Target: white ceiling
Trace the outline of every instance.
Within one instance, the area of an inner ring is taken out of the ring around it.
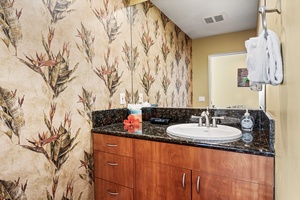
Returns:
[[[252,29],[256,28],[257,21],[258,5],[258,0],[149,0],[157,7],[167,16],[190,37],[193,39],[222,34]],[[208,24],[205,23],[204,18],[217,16],[217,15],[221,15],[225,16],[223,21],[216,22]]]

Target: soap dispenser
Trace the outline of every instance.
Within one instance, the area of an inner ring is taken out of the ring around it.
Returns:
[[[242,117],[240,122],[242,130],[245,131],[252,131],[254,126],[254,119],[250,114],[248,111],[248,109],[246,109],[246,111],[243,117]]]

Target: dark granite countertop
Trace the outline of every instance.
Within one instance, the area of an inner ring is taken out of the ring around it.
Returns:
[[[253,130],[250,135],[253,136],[253,140],[249,142],[249,137],[247,138],[245,133],[239,141],[224,143],[218,143],[207,141],[198,141],[191,139],[178,138],[170,137],[166,132],[167,127],[171,125],[185,123],[191,123],[190,118],[191,115],[195,115],[200,116],[202,111],[207,110],[202,108],[161,108],[142,108],[142,119],[143,119],[141,131],[131,133],[124,129],[123,120],[128,118],[129,113],[127,108],[93,111],[92,116],[93,127],[91,132],[96,133],[148,140],[162,142],[199,147],[223,150],[242,153],[272,157],[275,155],[274,146],[275,122],[269,114],[261,110],[249,110],[250,114],[255,118],[255,125]],[[225,116],[224,120],[221,120],[221,124],[228,125],[240,129],[239,121],[244,114],[246,110],[228,109],[210,109],[209,112],[214,116]],[[170,125],[159,125],[150,123],[150,118],[170,118]]]
[[[148,121],[143,121],[142,126],[142,131],[138,131],[133,133],[129,133],[126,129],[125,131],[123,123],[117,123],[93,128],[92,131],[94,133],[98,133],[118,136],[148,140],[162,142],[200,147],[216,149],[237,152],[258,155],[272,157],[274,157],[274,152],[269,146],[268,138],[266,136],[269,134],[265,131],[261,130],[258,131],[256,130],[252,132],[253,140],[250,142],[244,142],[243,137],[237,141],[233,142],[225,143],[218,143],[206,141],[197,141],[192,139],[178,138],[174,138],[169,136],[166,132],[167,127],[174,124],[179,124],[177,123],[172,123],[168,125],[164,125],[152,124]]]

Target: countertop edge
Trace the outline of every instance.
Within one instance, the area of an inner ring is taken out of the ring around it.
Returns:
[[[133,134],[116,131],[110,131],[102,130],[98,128],[93,128],[90,133],[102,134],[116,136],[145,140],[159,142],[163,142],[173,144],[174,144],[197,147],[202,148],[206,148],[220,150],[228,151],[232,152],[249,154],[254,155],[270,157],[275,157],[275,152],[269,152],[257,150],[250,150],[227,146],[221,146],[216,143],[200,143],[202,142],[196,143],[190,143],[180,140],[172,140],[172,138],[160,137],[157,136],[153,137],[147,135],[137,134]]]

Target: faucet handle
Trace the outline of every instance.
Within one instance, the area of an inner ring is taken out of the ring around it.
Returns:
[[[224,116],[218,116],[220,117],[215,116],[217,117],[212,117],[212,121],[213,119],[212,123],[212,127],[217,127],[216,119],[224,119]]]
[[[199,121],[198,126],[202,126],[203,125],[202,120],[203,116],[201,115],[202,116],[191,115],[191,119],[195,119],[195,118],[199,119]]]
[[[197,119],[202,118],[202,116],[192,115],[191,114],[191,119]]]

